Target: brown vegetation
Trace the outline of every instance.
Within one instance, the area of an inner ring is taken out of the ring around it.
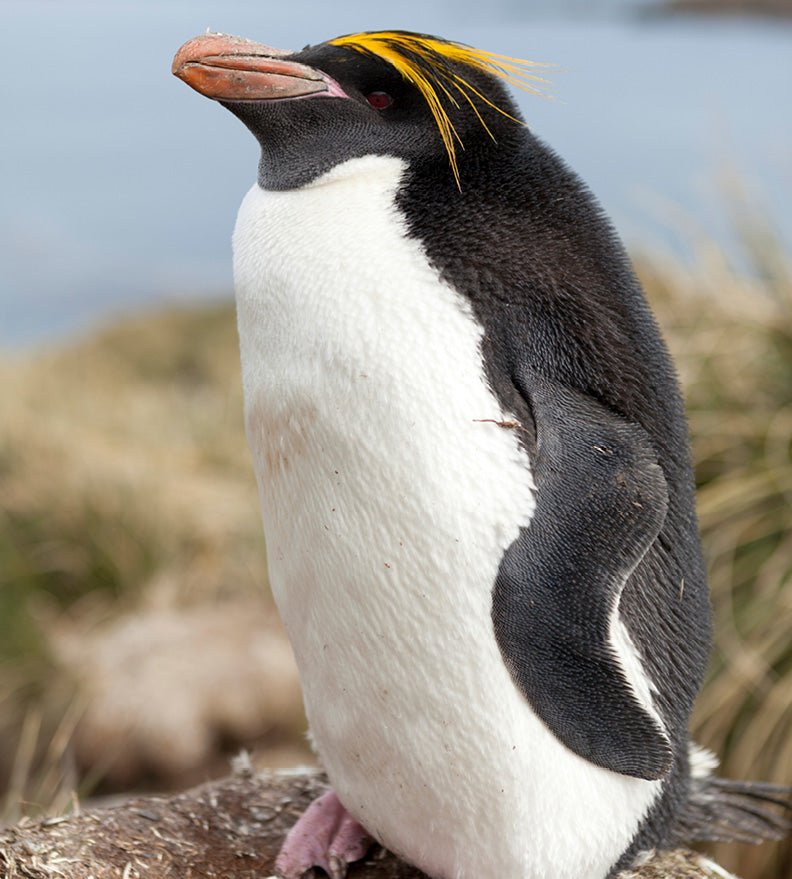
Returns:
[[[314,773],[256,774],[244,769],[233,776],[178,795],[129,799],[112,809],[91,809],[66,818],[25,823],[0,833],[0,868],[5,879],[189,879],[193,877],[233,877],[237,879],[263,879],[271,873],[283,837],[307,804],[327,788],[326,779]],[[619,879],[728,879],[723,872],[702,856],[683,850],[646,855],[636,867],[620,875]],[[350,866],[349,879],[421,879],[424,874],[376,846],[365,859]]]

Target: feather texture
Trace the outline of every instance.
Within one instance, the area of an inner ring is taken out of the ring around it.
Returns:
[[[492,135],[477,109],[475,99],[481,100],[509,118],[515,119],[511,114],[491,101],[458,71],[460,64],[478,70],[531,93],[547,97],[542,87],[548,82],[532,70],[549,65],[498,54],[430,36],[398,31],[364,32],[342,36],[328,42],[332,45],[349,48],[383,59],[395,67],[404,78],[417,87],[427,102],[436,122],[448,154],[455,177],[459,185],[455,141],[463,146],[445,107],[444,102],[458,109],[460,98],[468,103],[487,132]]]
[[[692,777],[688,800],[672,833],[671,842],[690,843],[703,840],[719,842],[734,841],[752,843],[783,838],[790,830],[792,813],[792,789],[785,786],[755,782],[742,782],[711,776],[700,778]]]

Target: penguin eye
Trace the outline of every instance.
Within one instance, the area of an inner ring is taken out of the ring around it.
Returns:
[[[393,99],[388,93],[381,91],[374,91],[366,95],[366,99],[369,104],[376,109],[381,110],[387,108],[393,103]]]

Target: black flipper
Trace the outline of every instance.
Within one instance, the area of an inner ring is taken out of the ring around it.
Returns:
[[[568,748],[593,763],[616,772],[645,779],[657,779],[665,774],[672,762],[671,743],[655,718],[644,708],[630,686],[610,641],[610,623],[623,587],[663,526],[668,501],[666,481],[648,436],[640,426],[625,420],[592,398],[526,371],[517,380],[518,389],[531,408],[536,428],[536,450],[532,461],[537,503],[532,520],[506,552],[495,584],[492,613],[496,638],[511,675],[539,717]]]

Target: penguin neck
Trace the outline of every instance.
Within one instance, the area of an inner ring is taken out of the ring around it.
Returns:
[[[441,445],[451,422],[460,418],[463,429],[470,421],[469,389],[485,389],[474,417],[498,421],[504,414],[484,382],[481,349],[482,331],[466,298],[440,279],[419,241],[407,235],[406,221],[394,203],[405,173],[405,162],[396,158],[373,156],[347,162],[298,191],[265,191],[255,185],[242,203],[234,236],[234,264],[246,415],[250,445],[258,455],[262,480],[281,453],[270,444],[321,422],[331,444],[339,447],[367,442],[377,433],[372,425],[389,425],[385,433],[411,444],[417,421],[434,435],[426,440]],[[437,422],[429,429],[427,413],[437,415]],[[436,387],[446,390],[436,398]]]

